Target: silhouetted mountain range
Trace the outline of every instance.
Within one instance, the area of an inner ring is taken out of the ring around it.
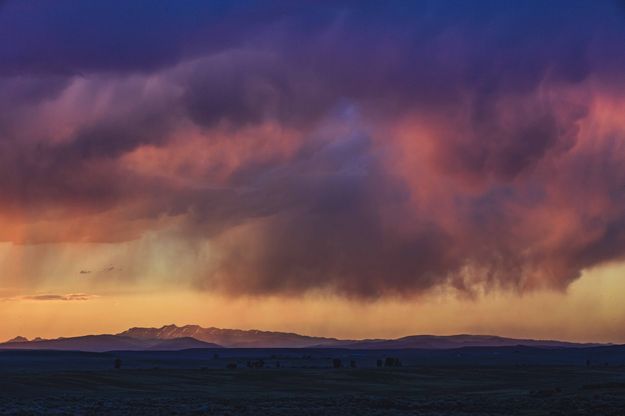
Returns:
[[[182,337],[191,337],[201,341],[214,343],[225,347],[248,348],[296,348],[316,346],[323,347],[334,347],[354,341],[339,340],[334,338],[315,337],[302,335],[294,333],[274,332],[270,331],[211,328],[204,328],[197,325],[188,325],[180,327],[173,325],[169,325],[159,328],[132,328],[117,335],[140,339],[172,339]]]
[[[89,335],[77,337],[61,338],[50,340],[42,340],[7,342],[0,345],[0,349],[21,349],[44,350],[73,350],[78,351],[101,352],[120,350],[130,351],[165,350],[179,350],[195,348],[220,348],[221,346],[214,344],[205,342],[189,337],[183,337],[171,339],[139,339],[117,335]]]
[[[47,340],[37,339],[30,341],[23,337],[17,337],[5,343],[0,344],[0,349],[71,350],[99,352],[118,350],[179,350],[197,348],[330,348],[365,349],[452,349],[466,347],[501,347],[520,346],[550,348],[575,348],[595,346],[602,344],[587,344],[547,340],[517,339],[483,335],[457,335],[447,336],[419,335],[393,339],[346,340],[308,336],[292,333],[252,330],[205,328],[195,325],[178,326],[168,325],[160,328],[132,328],[115,335],[93,335]]]

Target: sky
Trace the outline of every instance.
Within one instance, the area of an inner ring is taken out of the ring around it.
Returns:
[[[0,289],[1,339],[18,335],[50,337],[121,331],[132,326],[159,326],[171,323],[290,331],[337,337],[395,337],[418,333],[475,333],[585,341],[624,342],[625,304],[618,299],[625,289],[625,32],[625,4],[621,1],[352,1],[155,1],[0,0]]]

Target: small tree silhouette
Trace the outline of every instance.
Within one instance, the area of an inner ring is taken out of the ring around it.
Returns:
[[[120,358],[116,358],[114,361],[114,368],[116,369],[120,369],[122,365],[122,362]]]
[[[333,364],[333,368],[341,368],[342,366],[342,364],[341,359],[338,358],[334,358],[332,362]]]

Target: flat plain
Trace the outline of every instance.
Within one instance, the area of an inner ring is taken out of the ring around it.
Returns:
[[[353,351],[297,350],[280,351],[268,350],[222,350],[155,353],[126,352],[104,353],[48,352],[5,352],[0,355],[0,415],[97,415],[101,414],[146,415],[453,415],[625,415],[625,366],[612,363],[583,363],[579,365],[532,365],[503,363],[471,365],[411,362],[409,356],[424,353],[403,351],[405,364],[400,367],[378,367],[374,357],[401,353],[397,351],[367,352]],[[332,368],[334,359],[340,352],[342,368]],[[259,360],[263,360],[264,368],[248,368]],[[114,369],[115,359],[120,359],[120,368]],[[458,355],[459,351],[448,351],[450,355]]]

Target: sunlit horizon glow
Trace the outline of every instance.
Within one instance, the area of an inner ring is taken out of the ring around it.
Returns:
[[[31,338],[39,337],[50,338],[77,336],[98,333],[118,333],[135,326],[158,327],[169,324],[211,326],[226,328],[270,330],[349,339],[392,338],[418,334],[450,335],[464,333],[496,335],[518,338],[555,339],[578,342],[600,342],[625,343],[621,329],[625,311],[618,294],[610,291],[624,288],[619,276],[623,272],[622,268],[608,268],[594,276],[595,284],[589,285],[587,280],[581,280],[572,285],[567,294],[548,292],[540,292],[520,297],[504,293],[490,294],[476,300],[438,294],[407,302],[396,298],[364,303],[333,297],[309,295],[297,299],[270,297],[259,298],[241,297],[234,299],[194,292],[158,291],[147,293],[106,294],[88,299],[66,300],[6,299],[0,303],[0,310],[7,319],[0,335],[8,339],[18,334]],[[108,316],[107,321],[101,321],[101,316]],[[116,314],[106,314],[113,309]]]
[[[105,2],[10,0],[0,3],[0,312],[6,321],[0,328],[0,336],[56,337],[121,331],[134,326],[161,326],[170,323],[286,331],[341,338],[397,337],[414,334],[480,333],[516,337],[624,343],[625,308],[617,297],[625,288],[625,64],[625,9],[622,2],[534,2],[376,1],[298,2],[269,1]]]

